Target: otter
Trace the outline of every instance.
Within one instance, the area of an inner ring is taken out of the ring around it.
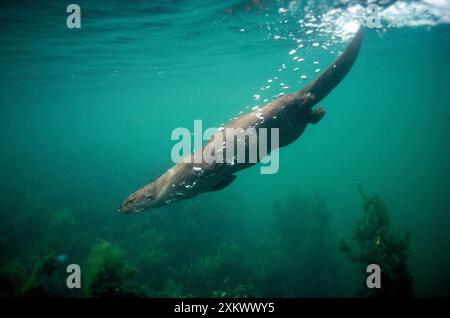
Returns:
[[[297,92],[284,95],[256,110],[243,114],[230,122],[212,136],[208,143],[168,170],[157,179],[131,194],[119,207],[119,213],[137,213],[162,207],[176,201],[188,199],[203,193],[224,189],[236,179],[236,173],[261,161],[262,157],[258,155],[256,162],[206,162],[203,158],[204,149],[226,149],[223,140],[226,140],[226,128],[243,129],[243,130],[254,129],[259,133],[264,128],[268,129],[277,128],[279,141],[278,147],[283,147],[293,142],[301,136],[308,124],[318,123],[325,116],[325,111],[320,107],[314,107],[333,90],[346,75],[353,65],[359,53],[363,38],[363,31],[360,27],[351,42],[337,59],[313,81],[303,89]],[[237,141],[243,144],[247,152],[249,147],[249,140],[245,138]],[[269,152],[275,150],[270,148]]]

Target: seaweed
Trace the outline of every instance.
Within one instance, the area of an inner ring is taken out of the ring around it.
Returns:
[[[381,270],[381,279],[382,285],[380,289],[375,289],[369,290],[363,287],[357,292],[357,296],[372,297],[400,296],[409,297],[413,296],[413,292],[412,285],[413,279],[409,272],[408,265],[408,259],[411,253],[409,231],[399,230],[392,232],[390,228],[389,215],[385,204],[378,194],[369,195],[363,192],[362,188],[358,184],[358,189],[363,201],[363,207],[364,213],[357,222],[351,239],[342,239],[340,245],[340,250],[346,257],[352,261],[360,264],[364,277],[366,276],[365,269],[370,264],[376,264],[380,266]]]
[[[0,297],[18,297],[22,295],[22,293],[24,282],[25,272],[21,263],[17,260],[13,260],[4,264],[0,268]]]
[[[255,287],[254,282],[257,281],[255,277],[255,271],[249,258],[245,251],[235,244],[227,243],[219,246],[215,254],[203,256],[196,261],[190,264],[178,273],[178,279],[183,281],[183,286],[189,292],[185,294],[190,294],[196,297],[216,297],[222,295],[222,297],[253,297],[262,295],[262,291]]]
[[[103,241],[93,245],[88,261],[88,272],[87,276],[88,296],[100,298],[115,298],[138,297],[144,297],[146,294],[145,289],[133,280],[136,269],[126,264],[125,258],[122,250],[108,242]]]
[[[272,208],[274,219],[274,238],[271,244],[277,246],[272,249],[271,261],[276,265],[270,271],[266,284],[266,291],[269,296],[297,297],[305,297],[332,296],[335,291],[337,283],[337,256],[333,246],[332,236],[329,228],[330,216],[324,199],[319,195],[315,195],[310,199],[304,199],[297,193],[283,204],[275,201]]]
[[[60,262],[58,262],[53,254],[49,254],[42,257],[33,256],[24,263],[17,260],[10,261],[4,264],[0,267],[0,297],[22,297],[41,298],[55,296],[60,296],[58,288],[55,288],[52,278],[59,267]],[[62,278],[60,281],[65,282]],[[25,264],[31,264],[28,266]]]
[[[331,220],[326,202],[321,196],[303,197],[296,193],[289,197],[280,197],[273,204],[267,223],[261,222],[243,226],[239,212],[230,205],[206,204],[204,208],[192,201],[144,216],[133,218],[107,218],[102,222],[97,214],[88,217],[71,205],[63,209],[51,206],[46,213],[38,213],[33,204],[24,213],[11,216],[7,223],[2,224],[0,232],[0,297],[227,297],[325,297],[342,295],[338,242],[330,228]],[[357,223],[353,236],[340,242],[340,250],[350,259],[365,268],[370,263],[379,263],[383,271],[383,287],[392,294],[400,293],[411,279],[405,263],[409,253],[409,232],[391,233],[387,208],[378,196],[368,196],[361,191],[365,213]],[[82,289],[67,289],[66,282],[67,274],[65,269],[70,254],[70,261],[82,265]],[[31,237],[22,229],[36,223]],[[209,209],[215,207],[214,213]]]
[[[145,279],[151,289],[155,291],[162,289],[165,285],[168,278],[169,271],[167,270],[171,264],[171,259],[172,255],[166,247],[165,249],[165,236],[155,229],[150,229],[143,233],[139,238],[137,246],[139,250],[135,266],[139,268],[139,278]]]

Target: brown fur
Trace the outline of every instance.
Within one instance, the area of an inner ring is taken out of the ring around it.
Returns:
[[[218,131],[204,147],[193,153],[190,157],[191,161],[178,163],[156,180],[133,193],[119,206],[119,211],[124,213],[137,212],[161,207],[175,201],[190,198],[205,192],[219,190],[225,187],[236,178],[235,173],[256,164],[247,162],[233,164],[221,163],[209,163],[205,162],[195,163],[194,158],[199,158],[207,145],[215,149],[221,149],[225,136],[226,128],[241,128],[245,130],[252,127],[257,131],[261,128],[279,128],[279,147],[283,147],[295,141],[303,132],[309,123],[317,123],[325,114],[322,108],[312,108],[321,100],[343,79],[352,66],[358,54],[362,41],[362,30],[359,30],[355,37],[340,57],[327,69],[304,89],[296,93],[285,95],[269,103],[261,108],[242,115],[226,125],[222,131]],[[248,150],[248,144],[245,140],[240,142],[245,142],[245,146]],[[218,138],[220,133],[224,138]]]

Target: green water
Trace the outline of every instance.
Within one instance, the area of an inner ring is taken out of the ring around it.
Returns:
[[[339,250],[340,236],[349,237],[364,208],[357,184],[369,192],[379,193],[388,208],[392,231],[400,227],[410,230],[411,252],[408,262],[416,297],[449,296],[450,132],[450,28],[445,19],[422,25],[376,29],[365,28],[365,39],[358,59],[348,76],[321,104],[328,113],[320,123],[308,127],[300,139],[280,151],[280,169],[275,175],[261,175],[257,166],[240,172],[236,181],[222,191],[209,193],[140,215],[120,215],[116,208],[126,196],[171,168],[171,132],[178,127],[193,129],[193,120],[202,119],[204,127],[216,127],[276,94],[297,91],[317,75],[315,69],[325,69],[346,45],[347,40],[297,23],[309,13],[320,17],[333,8],[335,3],[313,5],[305,9],[303,0],[298,10],[281,14],[279,9],[290,4],[266,2],[261,8],[243,0],[225,4],[212,1],[141,2],[99,1],[78,1],[82,11],[82,29],[67,29],[64,1],[17,1],[0,3],[0,216],[0,287],[2,296],[23,295],[22,288],[11,283],[12,277],[29,278],[39,260],[49,255],[65,255],[64,263],[79,263],[86,276],[81,290],[65,289],[65,265],[37,278],[40,289],[50,296],[84,297],[96,295],[92,286],[96,259],[103,265],[109,261],[118,272],[117,284],[145,296],[209,296],[352,297],[365,277],[359,264],[348,261]],[[305,46],[290,56],[297,39],[303,39]],[[327,43],[326,48],[311,46],[316,42]],[[269,90],[260,90],[276,77]],[[262,94],[261,100],[255,101],[254,94]],[[292,61],[297,54],[304,62]],[[449,11],[449,6],[436,9]]]

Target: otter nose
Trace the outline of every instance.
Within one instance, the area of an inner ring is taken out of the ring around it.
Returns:
[[[126,202],[124,202],[120,204],[117,211],[120,213],[126,214],[131,212],[129,207]]]

